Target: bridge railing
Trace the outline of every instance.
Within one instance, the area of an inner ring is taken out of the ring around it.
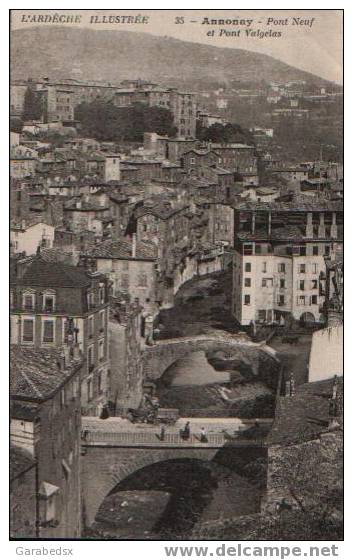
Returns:
[[[201,441],[201,436],[197,434],[191,434],[190,438],[186,439],[182,438],[179,433],[165,433],[163,438],[160,433],[142,432],[105,432],[96,430],[92,431],[87,430],[83,430],[82,435],[82,440],[84,444],[92,445],[99,444],[104,444],[128,446],[155,445],[168,446],[168,445],[177,446],[184,446],[188,447],[193,445],[221,447],[227,444],[239,447],[264,445],[264,439],[244,439],[240,437],[232,437],[222,433],[211,433],[207,435],[207,441]]]

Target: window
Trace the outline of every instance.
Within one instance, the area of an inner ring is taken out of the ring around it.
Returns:
[[[105,301],[105,287],[104,285],[100,285],[99,288],[99,301],[102,305]]]
[[[315,279],[311,281],[312,283],[312,289],[318,289],[318,280]]]
[[[262,248],[261,244],[256,244],[255,247],[255,254],[261,254],[262,250]]]
[[[298,273],[302,274],[303,272],[303,275],[306,271],[306,267],[305,264],[299,264],[298,269]]]
[[[304,280],[300,280],[299,283],[299,287],[298,285],[299,290],[304,291],[305,289],[305,282]]]
[[[94,334],[94,317],[92,316],[90,316],[88,321],[88,325],[89,337],[92,338]]]
[[[44,320],[42,324],[43,326],[43,342],[46,343],[50,343],[54,342],[54,321],[50,320]]]
[[[313,295],[312,297],[311,295],[311,304],[313,305],[317,305],[318,301],[318,297],[317,295]]]
[[[25,319],[23,320],[23,324],[22,341],[25,342],[33,342],[34,340],[34,320],[32,319]]]
[[[284,295],[280,294],[279,293],[277,300],[278,305],[281,306],[285,305],[285,300]]]
[[[87,395],[88,401],[92,400],[93,398],[93,386],[92,379],[88,379],[87,382]]]
[[[98,394],[102,394],[103,390],[102,392],[102,376],[101,372],[99,372],[97,380]]]
[[[243,254],[246,255],[252,255],[253,253],[253,249],[252,244],[244,244],[243,249]]]
[[[262,278],[262,287],[272,287],[273,285],[273,279],[271,278]]]
[[[297,305],[301,306],[305,306],[306,300],[305,296],[298,296],[297,299]]]
[[[246,305],[250,305],[251,300],[250,295],[246,294],[244,297],[244,304]]]
[[[89,371],[92,371],[94,368],[94,363],[93,350],[93,346],[90,346],[88,349],[88,361]]]
[[[55,296],[53,295],[48,295],[44,294],[43,299],[43,310],[47,312],[53,312],[55,308]]]
[[[23,306],[25,310],[33,310],[34,308],[34,294],[27,294],[29,293],[23,295]]]
[[[102,340],[99,340],[98,351],[99,359],[100,361],[104,360],[105,354],[105,346],[104,339],[100,339]]]
[[[251,278],[245,278],[245,279],[244,283],[245,287],[251,287]]]
[[[283,289],[285,288],[285,279],[281,278],[280,281],[280,288]]]
[[[264,262],[262,264],[262,272],[265,273],[267,272],[267,264],[268,263]]]
[[[194,165],[195,163],[195,158],[190,158],[190,165]]]
[[[99,314],[99,330],[102,331],[104,330],[104,328],[105,320],[104,322],[105,316],[105,312],[103,309]]]
[[[331,246],[327,245],[325,247],[325,256],[329,256],[330,254],[330,247]]]
[[[306,246],[301,246],[300,249],[300,256],[306,256]]]
[[[285,263],[279,263],[278,266],[278,272],[281,273],[285,273]]]
[[[312,263],[312,272],[313,274],[317,274],[318,272],[318,264],[316,263]]]
[[[262,322],[266,321],[266,310],[259,310],[258,313],[258,318],[260,322]]]
[[[319,252],[318,249],[319,249],[317,245],[316,247],[314,244],[313,249],[313,256],[318,256]]]
[[[245,264],[245,272],[251,272],[251,263],[247,262]]]

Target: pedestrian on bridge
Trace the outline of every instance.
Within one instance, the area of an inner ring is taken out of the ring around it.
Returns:
[[[191,422],[187,421],[184,427],[180,432],[181,437],[183,440],[187,440],[190,439],[191,431],[190,427],[190,423]]]
[[[164,425],[161,426],[160,437],[160,441],[164,441],[165,439],[166,430]]]
[[[207,443],[208,441],[207,433],[204,427],[202,427],[201,430],[201,434],[200,441],[203,443]]]

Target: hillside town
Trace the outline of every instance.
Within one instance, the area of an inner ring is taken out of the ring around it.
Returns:
[[[10,180],[11,538],[159,538],[333,540],[342,538],[343,258],[343,174],[341,146],[333,141],[305,143],[302,134],[309,126],[325,135],[328,128],[341,130],[341,88],[302,81],[225,87],[193,91],[135,78],[115,84],[52,77],[14,80],[11,86]],[[186,461],[194,461],[199,473],[188,493],[175,484],[190,474]],[[267,109],[257,115],[253,108],[259,103]],[[304,474],[299,471],[303,462],[311,466]],[[323,470],[315,484],[311,474]],[[247,107],[237,119],[237,107]]]

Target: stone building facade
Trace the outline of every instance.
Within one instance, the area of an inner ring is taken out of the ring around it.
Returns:
[[[55,262],[47,262],[39,256],[29,259],[13,261],[11,284],[11,344],[17,344],[29,348],[40,348],[49,349],[57,347],[69,347],[73,340],[78,346],[84,357],[84,366],[82,376],[82,408],[85,413],[96,414],[98,404],[104,404],[109,382],[108,329],[108,290],[106,277],[98,273],[91,274],[79,268]]]
[[[81,535],[80,463],[81,413],[80,406],[81,390],[80,379],[82,371],[82,357],[77,346],[73,350],[73,354],[53,348],[48,349],[11,346],[11,414],[10,435],[11,443],[25,451],[37,464],[37,497],[36,512],[37,536],[44,538],[76,538]],[[26,494],[30,500],[25,506],[34,508],[31,484]],[[15,496],[12,505],[17,505]],[[33,531],[33,526],[29,525],[29,530]]]

